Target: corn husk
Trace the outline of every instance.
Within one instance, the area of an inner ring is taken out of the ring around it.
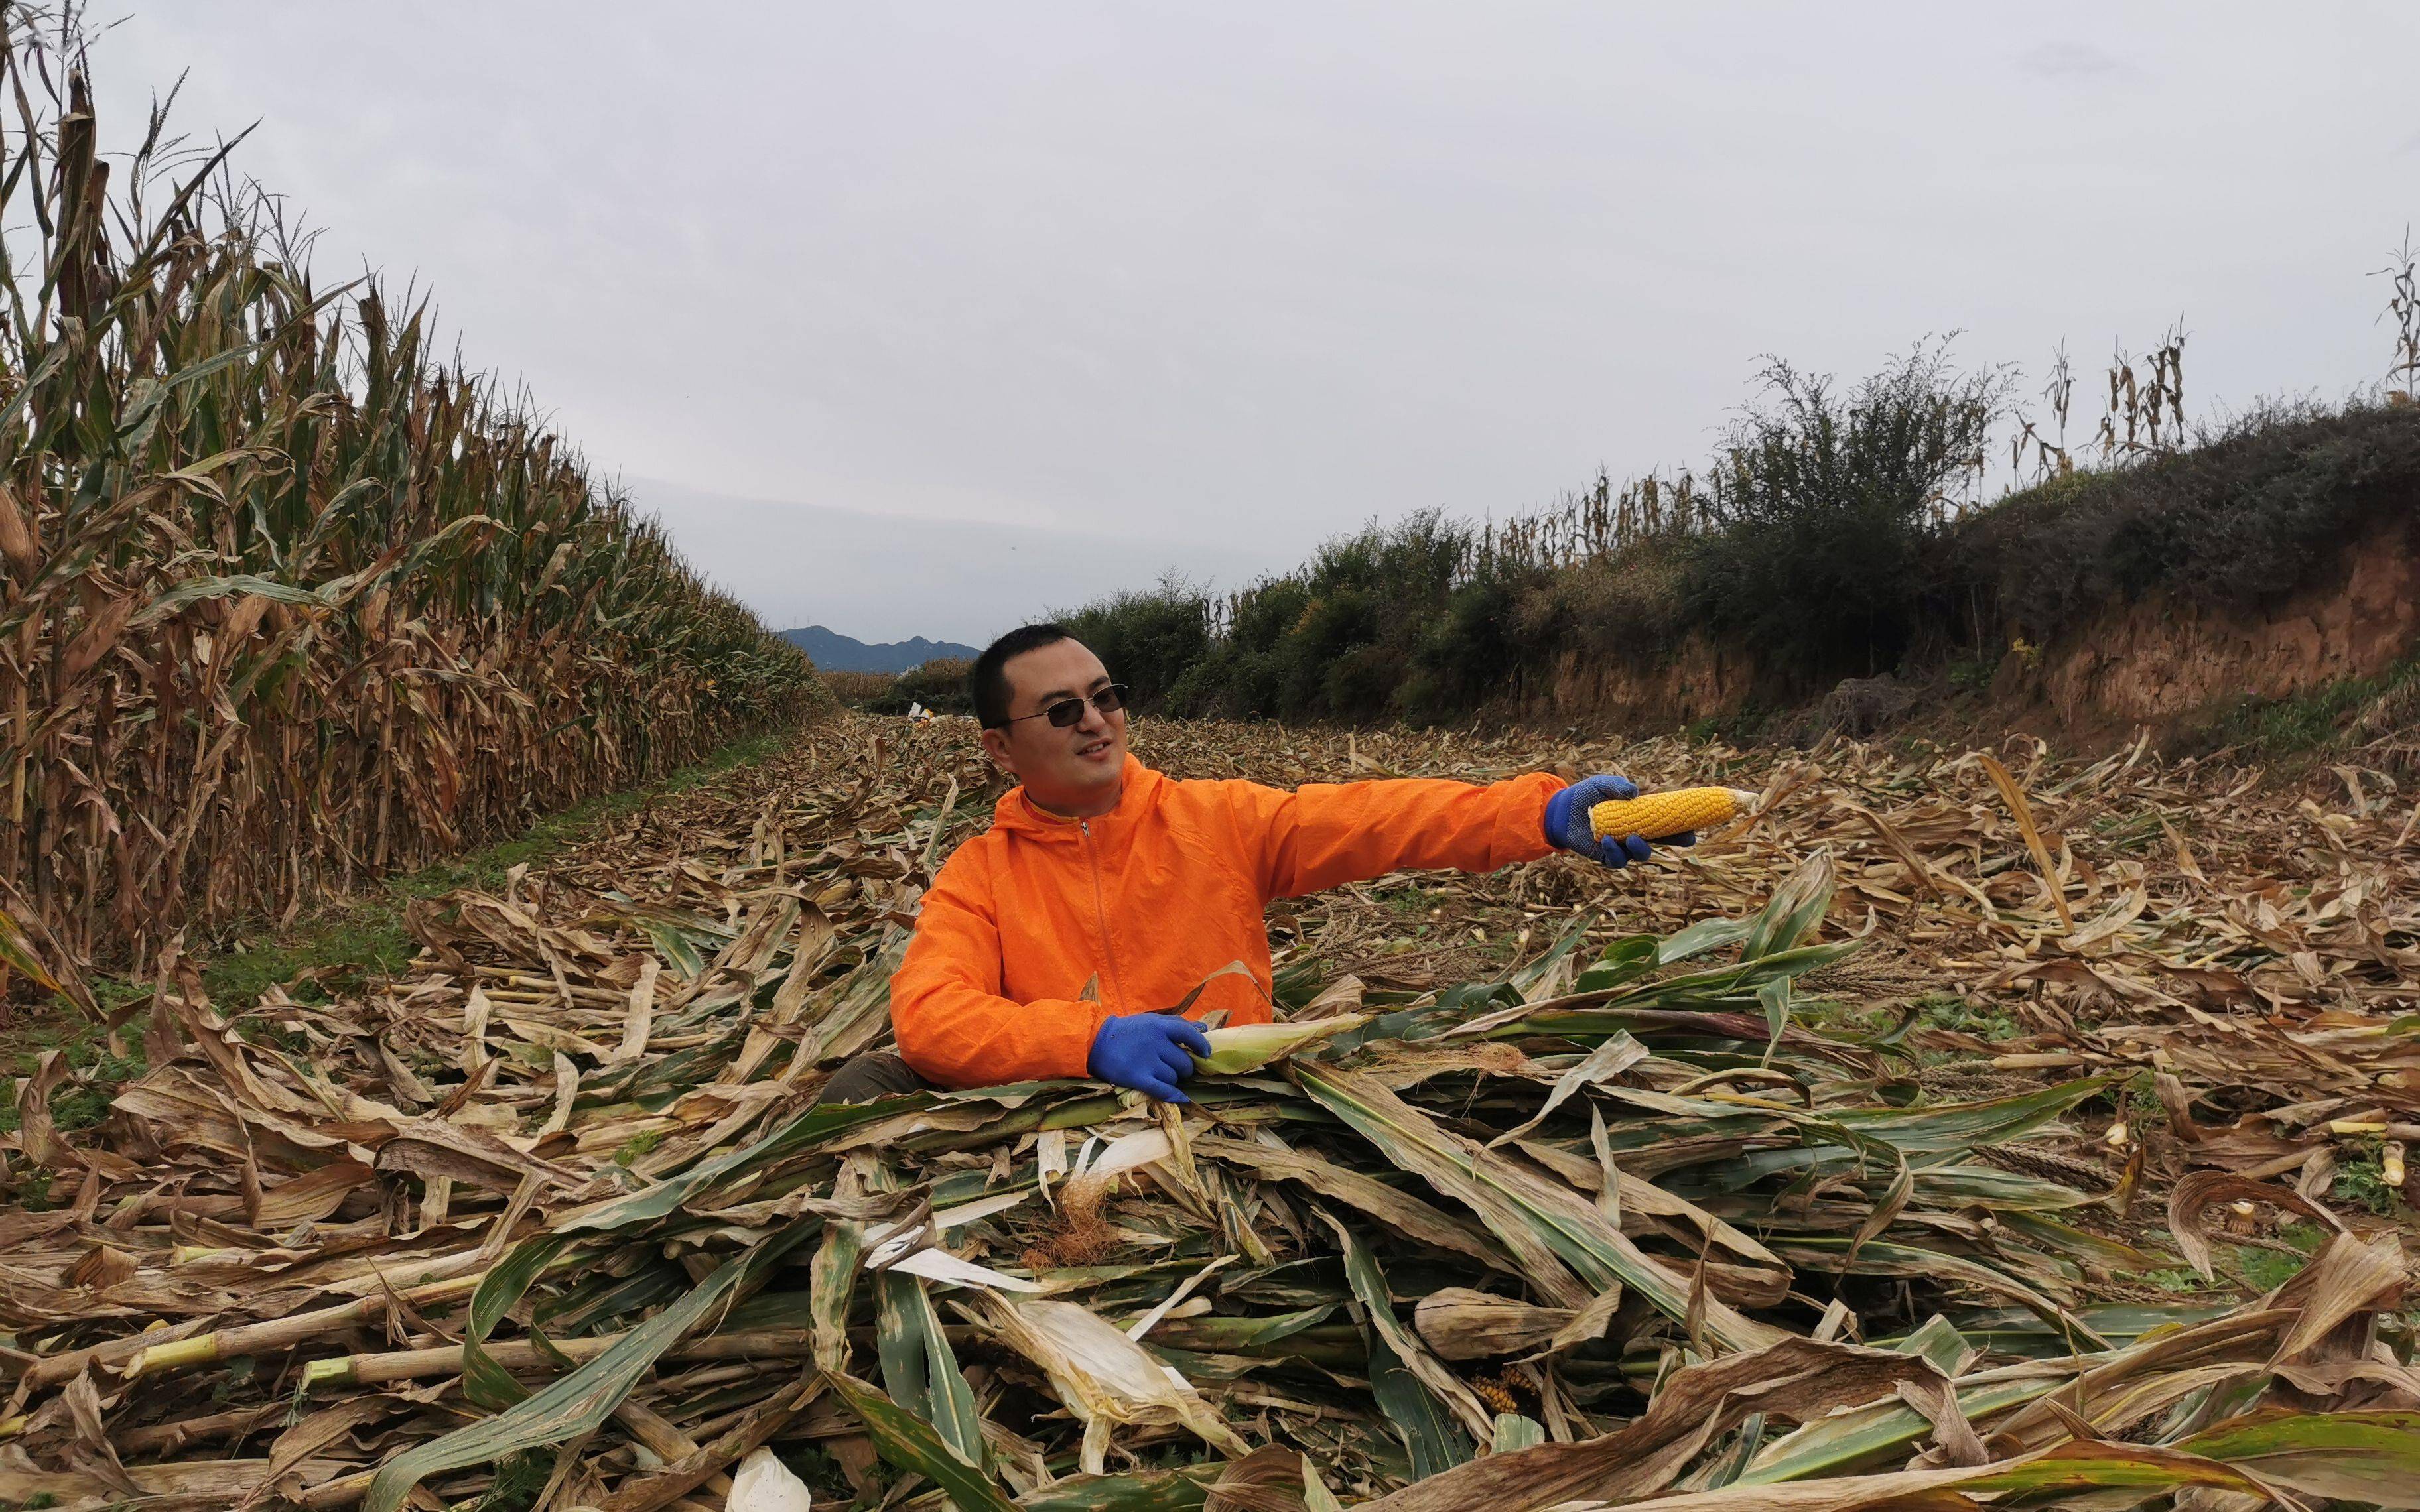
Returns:
[[[1463,1288],[1445,1288],[1421,1298],[1415,1310],[1415,1325],[1420,1336],[1438,1356],[1449,1361],[1468,1361],[1527,1351],[1546,1344],[1580,1315],[1576,1309],[1539,1307],[1516,1299],[1488,1294]]]
[[[751,1452],[732,1475],[732,1486],[724,1504],[725,1512],[812,1512],[813,1497],[809,1488],[768,1449],[759,1448]]]
[[[1310,1052],[1325,1041],[1367,1023],[1368,1014],[1345,1013],[1305,1023],[1274,1023],[1219,1027],[1206,1031],[1212,1053],[1194,1057],[1197,1074],[1237,1075],[1257,1072],[1289,1056]]]
[[[1104,1473],[1110,1430],[1115,1426],[1176,1424],[1185,1427],[1219,1450],[1240,1457],[1251,1451],[1173,1366],[1160,1363],[1109,1323],[1080,1305],[1044,1300],[1017,1303],[996,1297],[981,1317],[1003,1342],[1046,1372],[1058,1397],[1084,1425],[1083,1470],[1092,1475]]]

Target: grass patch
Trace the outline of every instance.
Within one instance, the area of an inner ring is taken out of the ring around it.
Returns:
[[[1404,917],[1425,918],[1443,902],[1443,894],[1417,885],[1411,885],[1376,894],[1376,899],[1391,912]]]
[[[2247,1286],[2263,1294],[2288,1281],[2304,1268],[2330,1236],[2316,1224],[2297,1223],[2287,1226],[2277,1237],[2294,1246],[2295,1253],[2288,1254],[2273,1250],[2245,1246],[2235,1246],[2237,1269]]]
[[[1683,738],[1695,745],[1724,744],[1738,748],[1787,743],[1789,711],[1779,706],[1751,700],[1736,708],[1704,715],[1684,728]]]
[[[497,1464],[495,1478],[489,1489],[469,1504],[469,1512],[527,1512],[543,1491],[554,1470],[556,1452],[551,1448],[531,1450],[507,1456]]]
[[[2244,698],[2223,712],[2200,734],[2195,746],[2211,750],[2232,748],[2251,757],[2283,763],[2320,753],[2337,745],[2358,717],[2382,697],[2420,685],[2420,659],[2412,659],[2371,678],[2342,680],[2304,693],[2276,699]]]
[[[2024,1031],[2009,1013],[1998,1008],[1980,1004],[1950,994],[1932,993],[1917,998],[1918,1026],[1971,1035],[1993,1042],[2020,1038]]]
[[[2393,1217],[2400,1204],[2399,1190],[2385,1181],[2380,1152],[2373,1148],[2359,1158],[2342,1165],[2335,1174],[2329,1195],[2341,1202],[2358,1205],[2379,1218]]]
[[[1952,688],[1959,692],[1980,695],[1987,692],[1997,672],[1998,660],[1988,656],[1952,660],[1946,669],[1946,675]]]
[[[2144,1280],[2164,1289],[2187,1296],[2221,1292],[2239,1287],[2257,1295],[2272,1291],[2301,1272],[2328,1238],[2328,1232],[2313,1223],[2295,1222],[2281,1229],[2277,1238],[2292,1248],[2289,1252],[2260,1245],[2219,1243],[2212,1246],[2212,1265],[2218,1279],[2206,1282],[2191,1267],[2178,1266],[2147,1273]]]
[[[38,1071],[41,1054],[58,1050],[76,1073],[71,1083],[53,1093],[51,1106],[54,1122],[64,1132],[92,1127],[105,1118],[117,1086],[141,1075],[147,1067],[139,1044],[125,1042],[123,1055],[113,1054],[100,1026],[61,1005],[61,1013],[26,1024],[0,1038],[0,1062],[16,1075],[30,1076]],[[102,980],[92,982],[95,998],[105,1012],[141,995],[140,990],[116,980]],[[14,1097],[0,1101],[0,1133],[15,1133],[23,1122]]]

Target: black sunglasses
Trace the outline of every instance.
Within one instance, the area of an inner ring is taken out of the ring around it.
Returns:
[[[1057,701],[1034,714],[1004,719],[993,728],[1000,728],[1032,717],[1047,717],[1054,728],[1073,728],[1081,721],[1087,698],[1078,696]],[[1116,713],[1124,707],[1129,690],[1125,684],[1110,684],[1090,695],[1089,703],[1104,716]]]

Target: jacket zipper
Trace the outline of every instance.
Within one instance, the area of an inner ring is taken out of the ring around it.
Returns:
[[[1111,994],[1123,1004],[1124,993],[1118,975],[1107,916],[1105,899],[1096,847],[1087,820],[1079,820],[1079,828],[1084,841],[1095,895],[1096,918],[1100,931]]]

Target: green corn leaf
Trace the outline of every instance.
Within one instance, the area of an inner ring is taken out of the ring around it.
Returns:
[[[1396,1164],[1470,1207],[1519,1259],[1525,1273],[1555,1304],[1578,1308],[1618,1282],[1679,1322],[1692,1316],[1691,1288],[1676,1273],[1648,1257],[1594,1206],[1564,1184],[1537,1176],[1448,1132],[1376,1082],[1320,1063],[1294,1062],[1290,1070],[1297,1084]],[[1698,1305],[1708,1332],[1732,1350],[1757,1349],[1780,1340],[1782,1331],[1745,1317],[1718,1300],[1705,1298]]]
[[[1789,1021],[1789,1009],[1792,994],[1792,983],[1788,978],[1776,978],[1761,984],[1756,995],[1764,1011],[1770,1033],[1764,1057],[1768,1065],[1773,1055],[1778,1048]]]
[[[1551,946],[1535,960],[1521,967],[1512,974],[1511,984],[1516,992],[1526,996],[1562,961],[1573,953],[1584,938],[1589,929],[1596,920],[1594,916],[1584,912],[1574,918]]]
[[[1377,1263],[1346,1226],[1323,1211],[1322,1215],[1339,1238],[1347,1277],[1371,1330],[1371,1365],[1373,1380],[1390,1370],[1413,1382],[1432,1402],[1409,1419],[1399,1418],[1392,1408],[1388,1409],[1418,1467],[1425,1463],[1435,1468],[1418,1473],[1425,1475],[1472,1458],[1475,1441],[1485,1439],[1492,1421],[1473,1393],[1395,1315],[1389,1288]],[[1401,1404],[1408,1395],[1402,1380],[1390,1380],[1386,1388]]]
[[[560,1256],[569,1241],[562,1235],[547,1235],[521,1243],[489,1272],[472,1296],[464,1335],[463,1394],[475,1404],[494,1409],[507,1408],[531,1395],[509,1371],[498,1365],[482,1346],[496,1324],[519,1303],[537,1278]]]
[[[1414,1479],[1424,1479],[1469,1459],[1472,1450],[1466,1438],[1441,1408],[1434,1395],[1410,1371],[1374,1328],[1369,1335],[1369,1375],[1373,1396],[1388,1424],[1410,1454]]]
[[[153,625],[193,603],[219,597],[257,594],[289,606],[325,607],[324,590],[314,590],[246,573],[188,580],[156,597],[131,620],[129,628],[141,628]]]
[[[1743,962],[1755,962],[1796,947],[1822,920],[1834,892],[1834,868],[1828,850],[1818,850],[1780,885],[1752,922],[1741,946]]]
[[[1741,1485],[1772,1485],[1839,1474],[1904,1455],[1933,1433],[1930,1421],[1900,1401],[1894,1399],[1826,1416],[1764,1446],[1738,1479]],[[1956,1395],[1968,1419],[1978,1422],[2046,1396],[2069,1382],[2059,1377],[2039,1376],[2024,1380],[1960,1382]]]
[[[822,1242],[810,1266],[810,1297],[816,1365],[827,1371],[846,1372],[850,1355],[847,1324],[863,1242],[863,1226],[855,1222],[836,1220],[826,1224]]]
[[[2032,1132],[2124,1078],[2097,1074],[2038,1090],[1987,1101],[1919,1109],[1869,1108],[1842,1109],[1828,1115],[1841,1125],[1909,1153],[1964,1151],[1982,1146],[2008,1142]]]
[[[662,1353],[706,1317],[719,1302],[743,1281],[771,1266],[811,1228],[797,1223],[743,1257],[725,1264],[679,1301],[624,1335],[597,1357],[502,1412],[402,1452],[380,1468],[365,1494],[365,1512],[397,1512],[420,1480],[441,1472],[492,1461],[511,1453],[562,1442],[595,1429],[624,1399]]]
[[[863,1424],[876,1451],[886,1463],[935,1481],[961,1512],[1015,1512],[1015,1506],[989,1475],[961,1460],[932,1426],[889,1399],[871,1384],[842,1373],[826,1371],[823,1377],[841,1403]]]
[[[651,918],[644,918],[639,921],[659,954],[674,967],[682,981],[694,981],[703,976],[706,968],[704,959],[683,933],[666,922]]]
[[[970,1465],[981,1467],[985,1460],[981,1424],[971,1391],[948,1343],[923,1278],[911,1274],[886,1270],[877,1282],[876,1342],[886,1389],[892,1400],[930,1424],[950,1450]]]
[[[2173,1447],[2244,1469],[2266,1481],[2314,1496],[2393,1507],[2420,1507],[2420,1412],[2400,1410],[2305,1414],[2273,1411],[2221,1425],[2180,1443]]]
[[[1168,1470],[1096,1476],[1079,1474],[1061,1478],[1049,1487],[1018,1499],[1016,1504],[1023,1512],[1190,1512],[1204,1505],[1209,1487],[1224,1470],[1224,1463],[1213,1462]]]
[[[1972,1362],[1978,1350],[1947,1318],[1936,1313],[1892,1347],[1901,1352],[1922,1355],[1942,1370],[1944,1375],[1954,1379]]]
[[[1668,965],[1713,949],[1721,949],[1745,940],[1753,927],[1753,920],[1714,918],[1701,920],[1658,941],[1652,936],[1642,937],[1654,942],[1653,952],[1657,965]]]

